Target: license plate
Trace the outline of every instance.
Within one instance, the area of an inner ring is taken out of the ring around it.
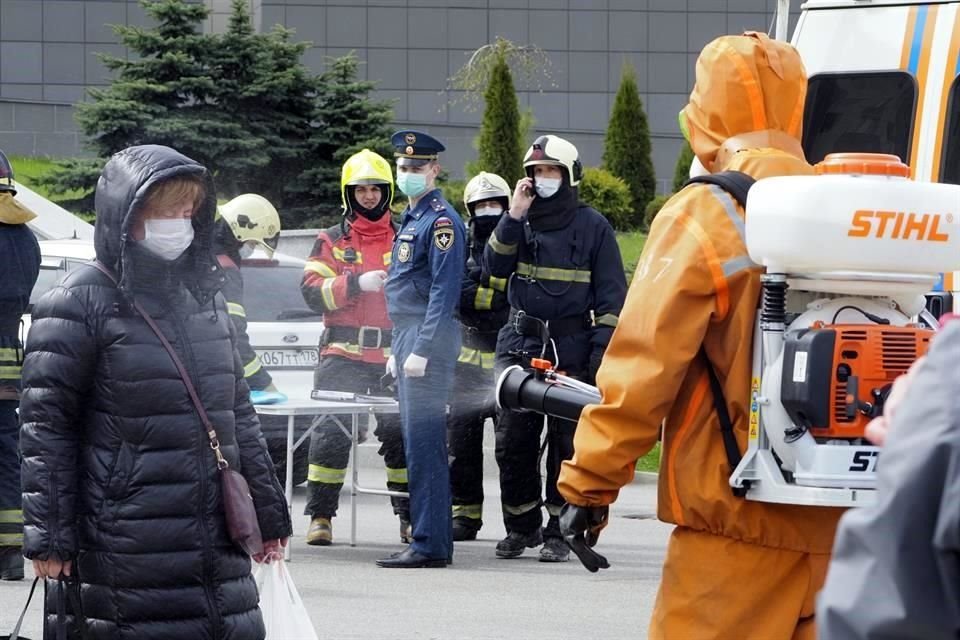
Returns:
[[[313,368],[317,366],[318,362],[318,348],[302,348],[300,349],[257,349],[256,352],[262,364],[268,369],[278,369]]]

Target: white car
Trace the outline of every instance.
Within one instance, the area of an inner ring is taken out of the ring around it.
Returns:
[[[244,301],[250,341],[278,389],[291,398],[308,399],[313,386],[313,373],[318,362],[319,342],[323,328],[321,316],[307,308],[299,289],[303,271],[304,260],[278,253],[271,260],[258,250],[241,264],[244,281]],[[65,275],[95,257],[94,243],[88,240],[40,241],[42,260],[39,278],[31,296],[31,305]],[[285,471],[287,418],[278,416],[260,416],[261,425],[282,482]],[[294,483],[299,484],[307,480],[307,445],[297,449],[294,461]],[[297,417],[297,437],[309,427],[310,417]],[[30,323],[29,312],[24,318],[26,330]]]

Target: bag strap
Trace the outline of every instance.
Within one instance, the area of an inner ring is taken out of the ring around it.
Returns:
[[[225,470],[229,465],[220,450],[220,445],[216,431],[205,410],[200,400],[194,385],[184,365],[175,350],[154,320],[138,302],[131,298],[132,306],[145,321],[158,338],[176,367],[183,382],[200,418],[210,442],[211,449],[215,452],[218,469]],[[118,285],[117,279],[110,269],[98,261],[94,261],[92,265],[107,276],[114,285]]]
[[[733,423],[730,417],[722,386],[716,371],[704,350],[700,350],[708,375],[714,403],[714,407],[719,419],[721,436],[731,473],[736,470],[740,463],[742,457],[736,440]],[[731,487],[733,494],[737,497],[744,497],[750,487],[750,481],[744,481],[743,487]]]
[[[699,176],[691,178],[684,183],[683,187],[692,184],[710,184],[715,185],[721,188],[733,197],[742,208],[746,207],[747,198],[750,190],[756,180],[750,176],[744,173],[736,171],[726,171],[718,173]]]
[[[86,618],[82,611],[82,605],[79,595],[79,582],[72,578],[56,578],[57,588],[57,626],[56,630],[57,640],[67,640],[73,635],[68,633],[66,601],[69,601],[69,606],[74,618],[74,627],[81,640],[90,640],[90,634]]]
[[[20,631],[22,624],[31,602],[38,583],[40,581],[40,577],[36,577],[33,582],[27,599],[23,609],[13,629],[9,635],[9,640],[18,640]]]

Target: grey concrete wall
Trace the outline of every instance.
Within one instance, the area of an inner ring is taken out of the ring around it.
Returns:
[[[354,51],[364,62],[360,76],[377,82],[377,96],[392,102],[397,125],[428,129],[448,144],[443,163],[455,177],[474,155],[472,144],[481,114],[454,103],[459,94],[445,91],[448,79],[462,66],[471,51],[502,36],[520,44],[535,44],[546,52],[551,64],[550,81],[540,89],[517,83],[520,104],[533,110],[538,133],[561,133],[579,146],[586,166],[600,163],[604,132],[624,61],[632,63],[650,122],[654,159],[662,190],[669,182],[680,143],[676,117],[688,97],[697,52],[714,36],[751,29],[768,31],[777,0],[249,0],[258,29],[267,30],[277,23],[296,30],[296,38],[312,43],[304,60],[316,73],[323,70],[326,58]],[[94,53],[127,54],[107,24],[148,24],[142,8],[133,0],[0,0],[0,100],[22,115],[14,128],[0,106],[0,148],[9,145],[46,155],[68,155],[81,151],[75,131],[64,129],[63,109],[84,97],[85,88],[105,84],[110,78]],[[214,11],[204,29],[219,32],[227,25],[230,0],[190,0],[205,3]]]

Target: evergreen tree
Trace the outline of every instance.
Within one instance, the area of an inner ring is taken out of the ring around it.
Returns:
[[[331,224],[339,219],[342,209],[340,182],[342,165],[351,155],[364,148],[378,153],[389,160],[393,159],[393,149],[390,143],[392,110],[388,102],[374,100],[370,95],[376,83],[356,79],[360,61],[352,52],[345,56],[332,59],[327,70],[320,78],[312,131],[310,136],[307,168],[289,191],[296,203],[287,211],[292,222],[301,226]]]
[[[648,123],[639,94],[633,67],[626,62],[622,69],[620,86],[616,95],[605,138],[603,161],[604,168],[625,181],[630,188],[636,218],[634,225],[639,227],[647,203],[654,197],[656,189],[656,178],[651,155],[651,147]]]
[[[675,166],[675,170],[672,188],[674,193],[680,190],[689,177],[689,172],[695,155],[688,141],[684,140]]]
[[[526,142],[521,139],[521,116],[512,77],[505,53],[505,47],[498,42],[495,60],[491,69],[489,82],[484,93],[485,107],[478,142],[478,160],[476,165],[480,170],[494,173],[504,178],[508,184],[513,184],[524,176],[522,160]]]

